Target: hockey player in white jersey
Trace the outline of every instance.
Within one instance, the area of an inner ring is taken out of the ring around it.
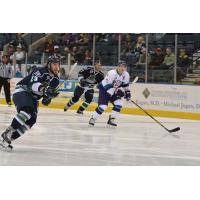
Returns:
[[[126,69],[126,64],[124,61],[120,61],[118,64],[117,68],[109,71],[103,81],[100,83],[99,88],[99,92],[98,107],[97,107],[92,115],[91,119],[89,120],[89,124],[93,126],[100,115],[105,111],[110,101],[113,105],[113,108],[110,116],[109,117],[107,124],[113,126],[117,126],[117,125],[114,121],[121,110],[122,106],[122,97],[124,97],[128,102],[131,98],[131,95],[129,87],[130,76]]]

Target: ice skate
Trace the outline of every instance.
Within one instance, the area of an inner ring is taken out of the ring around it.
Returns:
[[[70,107],[66,104],[64,108],[64,112],[66,112],[69,108]]]
[[[116,127],[118,125],[114,122],[115,118],[112,118],[110,114],[109,118],[108,123],[107,121],[108,126]]]
[[[83,111],[79,110],[78,109],[76,113],[80,115],[83,115]]]
[[[11,144],[11,139],[12,131],[13,131],[12,127],[8,127],[2,134],[0,138],[0,144],[1,148],[2,148],[6,150],[12,150],[13,148],[13,146]]]
[[[96,119],[92,118],[89,120],[89,126],[94,126],[95,124],[95,120]]]

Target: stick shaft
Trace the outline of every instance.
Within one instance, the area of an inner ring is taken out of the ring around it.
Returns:
[[[165,129],[165,130],[169,132],[169,130],[161,123],[151,115],[139,105],[135,102],[132,100],[130,101],[137,106],[139,108],[146,114],[151,118],[157,123]]]

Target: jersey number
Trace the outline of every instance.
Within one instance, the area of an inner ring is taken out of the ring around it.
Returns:
[[[36,82],[38,79],[38,77],[34,76],[31,78],[31,82]]]

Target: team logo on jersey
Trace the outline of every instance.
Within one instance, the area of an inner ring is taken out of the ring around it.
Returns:
[[[114,84],[113,82],[113,87],[116,88],[120,87],[121,83],[121,81],[119,80],[115,80]]]
[[[32,76],[31,81],[32,82],[37,82],[38,81],[38,77],[36,76]]]

